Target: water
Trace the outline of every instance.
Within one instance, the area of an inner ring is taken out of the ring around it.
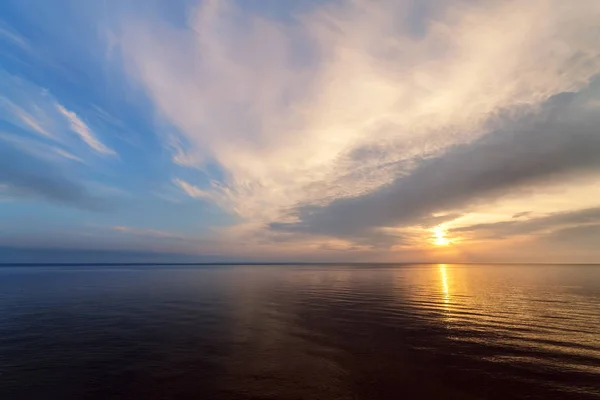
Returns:
[[[399,266],[300,266],[6,267],[0,268],[0,399],[389,399],[406,398],[467,399],[600,399],[600,266],[572,266],[403,265]]]

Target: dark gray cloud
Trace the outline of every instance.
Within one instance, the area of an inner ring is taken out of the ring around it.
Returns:
[[[585,249],[596,250],[600,242],[600,223],[588,225],[571,227],[559,229],[548,234],[541,238],[542,242],[550,244],[554,246],[564,246],[575,247],[581,249]]]
[[[464,215],[460,213],[450,213],[446,214],[425,216],[419,219],[419,225],[425,228],[431,228],[452,220],[456,219]]]
[[[528,216],[533,213],[530,211],[524,211],[526,212],[522,212],[515,214],[514,214],[512,218],[516,219]]]
[[[401,235],[383,231],[372,227],[368,227],[358,232],[343,232],[341,231],[336,234],[336,238],[352,241],[356,246],[367,246],[373,249],[385,249],[391,246],[407,245],[411,242],[411,238],[406,235]],[[273,223],[269,225],[273,231],[277,231],[278,235],[273,235],[265,239],[264,243],[294,240],[300,237],[310,238],[312,232],[301,229],[296,229],[296,224],[280,223]],[[330,245],[324,245],[323,249]],[[283,232],[289,235],[282,235]]]
[[[477,141],[464,145],[456,146],[437,158],[422,159],[410,174],[398,178],[391,184],[377,191],[361,197],[338,200],[325,207],[300,207],[297,211],[300,223],[272,225],[273,229],[340,236],[361,236],[376,227],[419,224],[438,212],[473,205],[508,194],[525,187],[531,188],[536,184],[563,180],[574,174],[596,171],[600,171],[600,118],[597,112],[587,111],[582,102],[589,97],[589,93],[578,94],[562,94],[550,99],[538,113],[518,117],[500,116],[493,121],[494,131]]]
[[[555,213],[536,218],[521,220],[506,221],[494,223],[478,224],[470,226],[458,228],[451,230],[451,233],[474,234],[479,238],[502,238],[517,235],[531,234],[549,231],[554,232],[565,229],[571,229],[575,226],[583,227],[585,225],[600,223],[600,207],[574,211]]]
[[[20,153],[13,151],[0,151],[0,183],[8,186],[8,194],[15,197],[40,198],[50,202],[64,204],[85,209],[102,210],[107,205],[104,201],[91,195],[83,185],[74,180],[69,178],[65,172],[44,161],[30,156],[25,153]]]

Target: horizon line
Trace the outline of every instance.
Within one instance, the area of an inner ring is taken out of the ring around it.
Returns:
[[[403,265],[537,265],[541,266],[564,265],[599,266],[600,262],[594,263],[580,263],[532,262],[175,262],[171,263],[161,262],[114,262],[92,263],[83,262],[81,263],[74,262],[62,263],[4,263],[0,262],[0,267],[8,267],[45,266],[51,267],[54,266],[270,266],[285,265],[289,266],[298,265],[304,265],[308,266],[312,265],[351,266],[380,265],[384,266]]]

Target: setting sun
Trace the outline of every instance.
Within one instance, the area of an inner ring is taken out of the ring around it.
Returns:
[[[434,237],[435,237],[434,244],[438,246],[446,246],[452,243],[451,242],[451,241],[445,237],[447,233],[446,231],[442,226],[438,226],[433,229]]]

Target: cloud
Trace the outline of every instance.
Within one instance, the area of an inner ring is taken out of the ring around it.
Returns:
[[[600,207],[567,212],[553,213],[541,217],[531,218],[525,220],[509,221],[504,221],[495,223],[479,224],[452,229],[450,233],[459,234],[465,234],[478,238],[497,239],[524,235],[539,234],[544,236],[549,235],[563,237],[574,228],[581,228],[600,225]]]
[[[526,217],[530,215],[531,215],[532,212],[530,211],[526,211],[524,212],[520,212],[513,215],[512,218],[516,219]]]
[[[52,165],[30,156],[25,153],[9,152],[0,152],[0,182],[6,187],[5,191],[12,197],[31,198],[41,198],[50,202],[68,205],[90,210],[104,210],[108,204],[105,200],[96,197],[89,193],[85,186],[67,177],[63,172]]]
[[[94,139],[89,128],[73,113],[60,106],[56,98],[46,89],[19,76],[13,75],[0,68],[0,88],[3,94],[0,98],[0,118],[3,123],[3,132],[0,132],[0,182],[8,187],[8,194],[14,198],[33,198],[89,210],[105,210],[108,206],[106,199],[91,194],[86,184],[76,175],[74,170],[65,170],[65,163],[75,162],[88,165],[87,160],[77,152],[82,147],[64,134],[70,125],[72,129],[77,129],[89,139],[93,139],[89,144],[95,144],[98,151],[113,152]]]
[[[31,130],[48,138],[55,139],[54,135],[50,133],[48,129],[44,127],[42,122],[40,122],[40,117],[35,117],[24,109],[7,98],[5,97],[0,97],[0,102],[7,111],[15,118],[17,123],[27,130]]]
[[[185,181],[176,178],[172,181],[176,185],[188,195],[191,197],[201,199],[212,199],[213,197],[210,192],[201,189]]]
[[[64,150],[57,148],[53,148],[54,152],[60,156],[61,156],[65,158],[74,161],[84,164],[85,164],[85,161],[84,161],[80,158]]]
[[[167,25],[163,21],[131,17],[118,38],[128,72],[153,101],[159,114],[179,130],[188,144],[187,154],[199,163],[215,162],[225,171],[223,181],[206,192],[179,184],[192,197],[214,197],[223,207],[248,221],[286,225],[291,229],[334,234],[408,220],[415,209],[422,216],[441,207],[458,206],[483,193],[558,172],[550,160],[540,166],[526,164],[528,157],[512,141],[520,143],[536,156],[537,139],[551,142],[543,151],[559,158],[558,165],[578,167],[573,154],[582,150],[585,162],[593,163],[588,145],[596,149],[594,136],[582,131],[572,144],[556,126],[548,136],[523,129],[504,140],[492,123],[500,115],[531,114],[555,94],[583,89],[600,70],[600,49],[597,44],[600,3],[594,0],[583,0],[574,5],[559,0],[505,1],[432,1],[429,13],[414,21],[413,2],[385,0],[377,3],[355,0],[320,4],[287,24],[242,10],[227,1],[204,1],[191,13],[187,29]],[[494,152],[513,153],[523,168],[532,170],[521,179],[510,158]],[[498,176],[500,166],[508,166],[506,177]],[[450,182],[466,190],[465,195]]]
[[[5,107],[21,122],[27,127],[35,132],[40,134],[49,138],[55,137],[45,128],[42,125],[35,117],[26,111],[22,108],[12,102],[8,99],[4,97],[0,97],[0,100]]]
[[[0,38],[2,38],[9,41],[23,50],[27,52],[32,52],[31,46],[27,40],[21,35],[13,29],[5,24],[0,20]]]
[[[186,152],[184,144],[182,139],[180,136],[173,134],[168,135],[167,144],[172,154],[172,162],[178,165],[186,167],[197,167],[200,165],[197,160]]]
[[[573,249],[579,252],[593,250],[591,251],[597,250],[598,243],[600,242],[600,223],[592,224],[580,226],[573,226],[557,230],[546,235],[541,238],[542,243],[553,246],[564,247],[570,247],[573,254]],[[588,261],[596,261],[598,258],[594,258]]]
[[[7,133],[0,132],[0,140],[7,144],[11,145],[14,148],[38,158],[50,161],[65,160],[75,161],[84,164],[86,163],[80,158],[61,148],[41,142],[16,135],[7,134]]]
[[[57,102],[56,106],[57,110],[68,120],[72,131],[76,133],[89,147],[98,152],[109,155],[116,155],[115,151],[107,147],[98,140],[90,128],[73,112],[68,110]]]
[[[67,205],[82,209],[99,211],[110,208],[110,203],[101,191],[94,188],[93,181],[83,178],[85,174],[91,171],[91,164],[87,158],[88,154],[87,145],[96,145],[96,150],[116,154],[94,138],[89,127],[82,122],[74,113],[65,109],[49,91],[19,76],[12,75],[0,68],[0,88],[3,94],[0,98],[0,118],[2,125],[0,136],[0,182],[7,187],[7,195],[14,199],[40,199],[53,203]],[[67,134],[69,127],[80,130],[92,142],[84,144],[72,139],[72,135]],[[84,169],[69,169],[73,162],[85,165]]]
[[[298,209],[298,222],[271,226],[278,229],[334,235],[345,233],[357,234],[374,227],[418,224],[434,213],[458,209],[491,201],[524,188],[533,188],[539,184],[561,180],[584,173],[600,173],[600,133],[597,128],[600,119],[592,113],[585,117],[571,108],[577,103],[572,96],[561,96],[548,102],[541,112],[515,121],[505,121],[502,128],[472,143],[455,146],[438,157],[421,159],[411,171],[380,190],[353,199],[340,199],[324,207],[305,206]]]
[[[8,140],[15,146],[19,142],[20,147],[27,151],[24,147],[29,147],[31,153],[53,142],[53,148],[49,148],[49,152],[82,163],[88,147],[99,153],[103,154],[116,155],[115,151],[109,148],[100,142],[90,127],[82,121],[76,113],[67,109],[46,89],[19,76],[13,75],[0,68],[0,89],[3,93],[0,97],[0,119],[4,122],[3,129],[8,133],[3,135],[3,139]],[[68,133],[71,129],[83,140],[84,146],[77,140],[73,140],[73,136]],[[93,107],[94,114],[98,115],[98,107]],[[108,118],[106,113],[100,117]]]

